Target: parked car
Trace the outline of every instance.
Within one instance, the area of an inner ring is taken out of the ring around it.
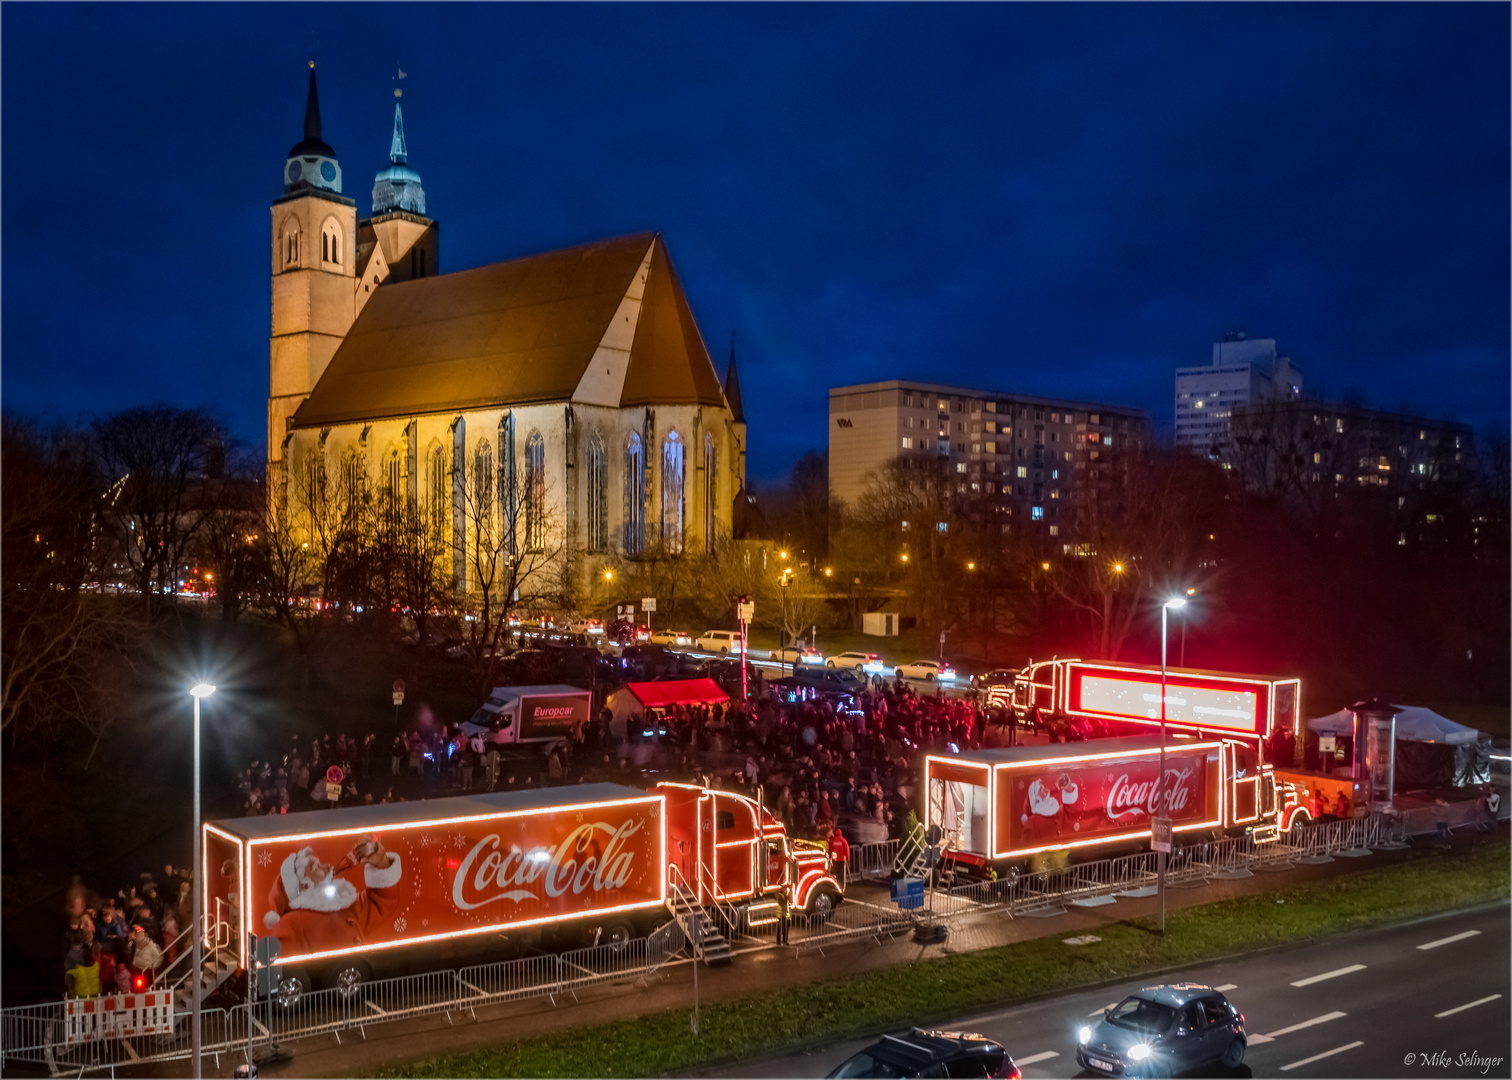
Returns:
[[[603,624],[599,619],[573,619],[567,626],[568,633],[590,636],[601,637],[606,633]]]
[[[1247,1043],[1243,1014],[1220,992],[1204,984],[1185,983],[1142,988],[1105,1012],[1102,1020],[1080,1030],[1076,1055],[1081,1067],[1109,1075],[1136,1076],[1171,1076],[1218,1061],[1231,1070],[1243,1063]]]
[[[742,643],[739,631],[729,631],[707,630],[695,640],[695,647],[701,650],[720,654],[741,653],[742,649]]]
[[[658,629],[651,632],[649,639],[651,644],[686,646],[692,645],[694,640],[688,632],[679,630],[663,629]]]
[[[972,687],[981,690],[1004,689],[1013,689],[1017,672],[1009,669],[994,669],[983,674],[972,677],[970,683]]]
[[[920,660],[909,664],[901,664],[896,667],[895,672],[897,676],[912,679],[918,679],[930,682],[940,681],[951,682],[957,678],[954,668],[942,661]]]
[[[877,653],[869,653],[848,651],[828,657],[825,662],[825,666],[832,668],[849,668],[860,669],[870,674],[882,674],[886,671]]]
[[[867,682],[866,677],[849,668],[812,667],[798,666],[793,672],[791,677],[793,681],[822,690],[837,691],[853,695],[866,688]]]
[[[769,651],[770,660],[783,663],[820,665],[824,663],[825,657],[818,649],[811,647],[786,646]]]
[[[738,660],[726,658],[706,660],[695,669],[694,676],[711,679],[724,691],[734,697],[738,697],[742,687],[742,665]],[[687,674],[680,674],[676,678],[688,678]]]
[[[958,1077],[1019,1079],[1022,1074],[1002,1045],[979,1034],[914,1029],[905,1036],[885,1035],[877,1042],[857,1053],[826,1075],[830,1078]]]

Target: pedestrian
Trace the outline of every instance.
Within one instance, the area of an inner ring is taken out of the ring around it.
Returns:
[[[783,946],[789,945],[790,900],[787,888],[780,888],[775,895],[778,907],[777,938],[776,945]]]
[[[832,865],[832,869],[843,891],[846,887],[850,848],[841,828],[836,825],[829,839],[828,849]]]
[[[1434,815],[1436,827],[1436,840],[1437,846],[1444,848],[1450,847],[1451,841],[1449,818],[1449,806],[1446,800],[1440,797],[1435,799],[1434,810]]]
[[[1485,795],[1482,801],[1485,817],[1483,824],[1483,831],[1493,832],[1497,829],[1500,796],[1494,785],[1488,784]]]

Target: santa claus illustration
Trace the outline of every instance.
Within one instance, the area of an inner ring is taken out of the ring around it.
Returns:
[[[270,908],[264,916],[264,924],[279,941],[281,954],[288,956],[350,948],[392,932],[402,870],[401,858],[370,838],[364,838],[335,867],[323,862],[309,845],[286,857],[270,893]],[[364,885],[360,888],[345,876],[360,866]]]
[[[1021,815],[1021,823],[1028,839],[1043,840],[1055,837],[1067,831],[1076,831],[1078,826],[1072,819],[1075,815],[1075,806],[1079,797],[1079,788],[1067,773],[1061,773],[1052,784],[1047,784],[1045,778],[1036,778],[1028,786],[1024,811]]]

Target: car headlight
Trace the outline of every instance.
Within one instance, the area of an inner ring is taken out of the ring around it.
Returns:
[[[1079,1029],[1078,1041],[1083,1044],[1087,1043],[1090,1039],[1092,1033],[1090,1028],[1085,1026]]]
[[[1150,1048],[1145,1044],[1136,1044],[1130,1048],[1129,1055],[1131,1059],[1136,1061],[1146,1059],[1150,1053]]]

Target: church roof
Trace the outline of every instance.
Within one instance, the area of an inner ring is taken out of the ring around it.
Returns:
[[[650,253],[649,266],[618,405],[692,404],[725,405],[724,395],[685,295],[659,234],[643,233],[438,276],[385,285],[375,291],[292,422],[299,427],[572,399]]]

